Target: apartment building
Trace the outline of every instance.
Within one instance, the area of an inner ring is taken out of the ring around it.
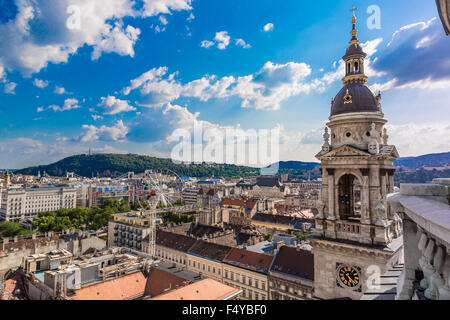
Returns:
[[[76,208],[76,191],[74,188],[60,187],[42,187],[38,188],[8,189],[3,191],[1,195],[0,216],[0,221],[22,221],[26,219],[37,217],[39,213],[43,212],[54,211],[61,209],[65,209]]]
[[[144,213],[137,212],[133,213],[122,213],[113,215],[113,220],[108,222],[108,247],[125,247],[140,251],[144,250],[143,243],[145,237],[150,234],[151,230],[152,221],[150,217]]]
[[[183,188],[182,195],[182,199],[189,205],[194,205],[198,203],[197,194],[198,196],[199,188],[187,187],[188,188]]]
[[[188,256],[187,252],[197,240],[191,237],[186,236],[178,234],[168,232],[161,230],[157,230],[156,235],[156,239],[155,254],[157,258],[181,268],[187,268],[188,262]],[[146,237],[143,243],[143,251],[148,253],[149,243],[148,237]]]
[[[233,248],[230,251],[223,261],[223,283],[244,291],[240,299],[247,300],[269,300],[268,281],[268,275],[270,267],[274,257],[269,255],[248,251],[243,249]]]
[[[281,246],[274,260],[269,272],[269,296],[270,300],[309,300],[313,298],[314,282],[314,255],[311,251],[303,250],[299,248],[291,246]]]
[[[194,243],[194,245],[188,250],[187,255],[188,262],[187,266],[188,270],[193,271],[205,276],[216,280],[222,282],[223,278],[222,269],[222,260],[224,259],[231,249],[231,247],[216,244],[199,240]]]

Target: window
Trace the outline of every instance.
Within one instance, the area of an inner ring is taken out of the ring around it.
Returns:
[[[256,278],[255,280],[255,287],[258,288],[259,288],[259,282]]]
[[[225,278],[228,278],[228,270],[225,270]]]
[[[262,290],[267,290],[265,289],[266,285],[264,281],[263,282],[262,280],[261,285]],[[265,300],[264,298],[263,300]]]
[[[213,269],[213,273],[216,273],[215,268],[214,266]]]
[[[249,277],[248,281],[248,285],[251,286],[252,286],[252,278]]]

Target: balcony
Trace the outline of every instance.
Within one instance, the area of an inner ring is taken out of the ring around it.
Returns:
[[[404,268],[397,284],[397,300],[450,300],[450,179],[435,179],[432,184],[402,184],[399,193],[388,195],[388,201],[391,211],[401,217],[404,237]]]

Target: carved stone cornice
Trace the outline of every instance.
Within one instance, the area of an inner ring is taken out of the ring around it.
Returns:
[[[390,250],[377,248],[376,246],[371,247],[370,245],[362,245],[351,244],[325,239],[311,239],[315,248],[333,251],[334,252],[339,252],[345,254],[355,254],[367,257],[378,257],[389,258],[394,252]]]

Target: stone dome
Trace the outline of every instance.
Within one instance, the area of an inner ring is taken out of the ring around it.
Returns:
[[[353,83],[344,86],[337,95],[334,100],[331,110],[331,116],[347,113],[362,112],[379,112],[381,111],[378,105],[377,98],[372,92],[365,84],[359,83]]]
[[[361,55],[364,57],[368,56],[367,55],[363,50],[359,43],[357,44],[353,44],[348,47],[344,58],[348,56],[355,55]]]

